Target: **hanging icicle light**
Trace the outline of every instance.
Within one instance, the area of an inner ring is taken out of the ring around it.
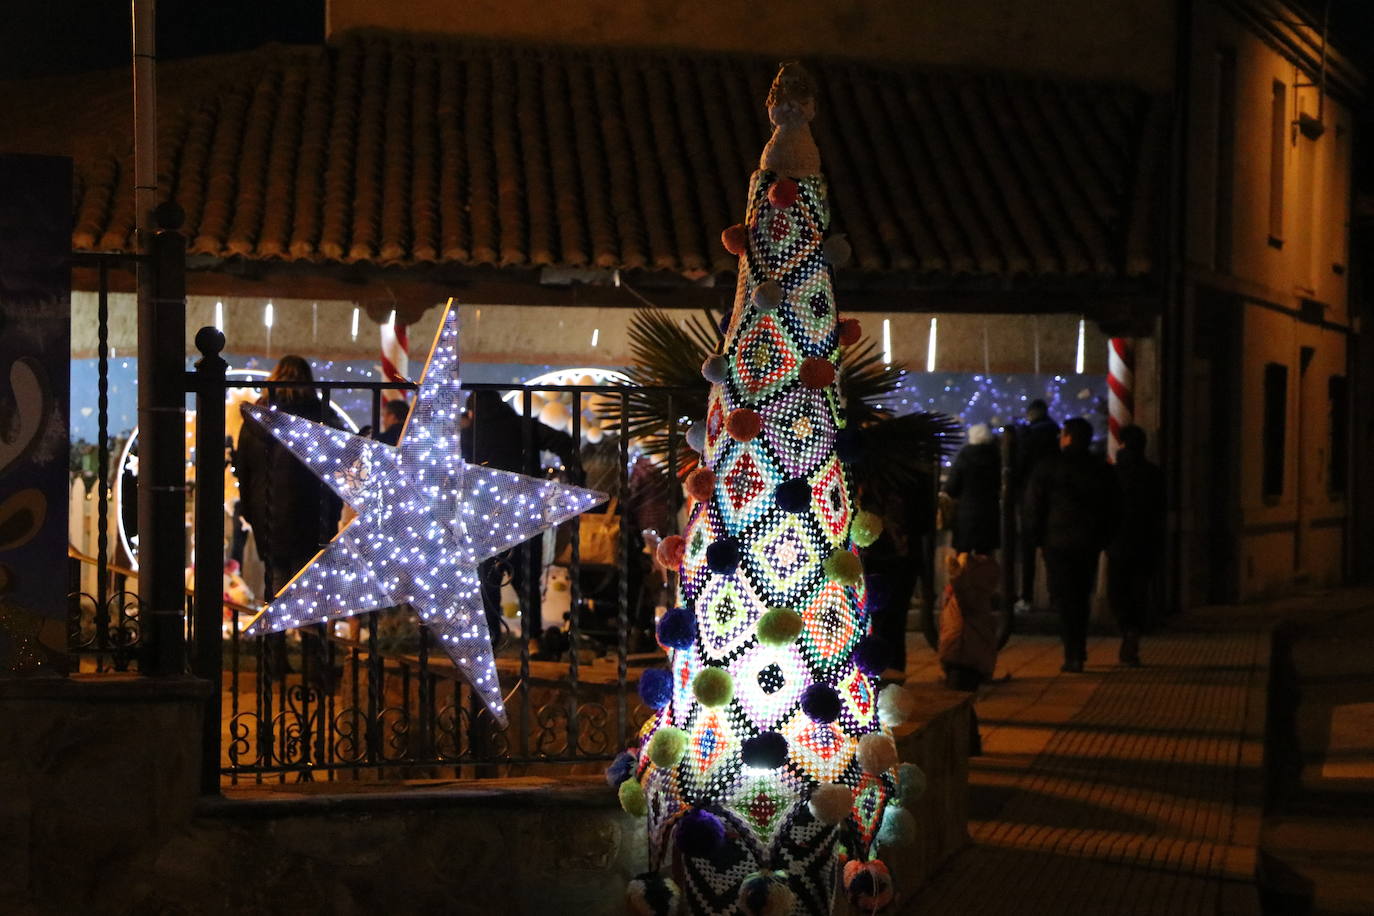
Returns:
[[[938,337],[938,319],[933,316],[930,320],[926,371],[933,373],[936,369],[936,360]]]
[[[224,307],[222,301],[217,301],[215,305],[214,318],[214,327],[223,334],[224,330]]]
[[[890,319],[883,319],[882,345],[883,347],[883,359],[885,364],[889,365],[893,362],[891,338],[891,328]]]
[[[351,337],[352,340],[356,341],[359,331],[360,309],[355,307],[352,314]]]
[[[265,307],[264,314],[264,324],[266,328],[271,329],[274,324],[274,307],[272,303],[268,302]]]
[[[594,328],[592,335],[590,344],[593,348],[597,347],[599,339],[599,328]]]
[[[1075,362],[1075,373],[1080,375],[1084,373],[1085,365],[1085,319],[1080,318],[1078,325],[1077,346]]]

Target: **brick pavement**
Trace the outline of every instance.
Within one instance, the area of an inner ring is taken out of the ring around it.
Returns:
[[[982,690],[977,701],[985,754],[970,761],[971,847],[958,855],[899,912],[948,916],[1006,914],[1199,914],[1259,912],[1253,874],[1259,825],[1264,704],[1270,641],[1264,625],[1169,631],[1144,642],[1145,667],[1132,669],[1116,666],[1116,639],[1091,639],[1087,671],[1081,675],[1061,675],[1059,642],[1046,636],[1014,637],[999,659],[998,675],[1011,677]],[[939,672],[933,655],[922,643],[911,654],[908,678],[931,679]]]

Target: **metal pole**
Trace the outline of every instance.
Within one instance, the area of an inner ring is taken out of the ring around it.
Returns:
[[[196,393],[196,455],[194,609],[194,673],[211,684],[203,721],[201,775],[202,794],[219,793],[221,748],[222,638],[224,459],[225,438],[224,383],[227,364],[219,355],[225,344],[224,335],[214,327],[204,327],[197,333],[195,343],[202,355],[192,379]]]

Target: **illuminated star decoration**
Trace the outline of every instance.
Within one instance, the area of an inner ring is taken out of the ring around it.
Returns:
[[[459,385],[458,312],[450,299],[399,444],[392,446],[271,409],[250,406],[247,411],[357,511],[357,517],[288,583],[244,631],[249,637],[410,603],[501,726],[506,721],[479,584],[477,564],[607,500],[605,494],[464,462],[459,449],[459,425],[465,396]]]

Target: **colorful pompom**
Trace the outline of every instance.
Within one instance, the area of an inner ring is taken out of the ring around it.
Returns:
[[[685,554],[686,542],[684,537],[680,535],[669,535],[661,540],[655,552],[655,559],[659,566],[668,571],[677,571],[681,566]]]
[[[648,747],[648,755],[652,763],[661,768],[669,768],[677,765],[684,755],[690,739],[687,733],[681,729],[670,726],[663,726],[654,732]]]
[[[725,836],[725,826],[719,817],[705,810],[694,808],[682,816],[678,821],[675,831],[675,840],[678,847],[685,855],[698,858],[707,858],[713,855],[723,844]]]
[[[862,434],[858,427],[844,427],[837,431],[834,440],[834,446],[837,457],[844,463],[851,464],[859,460],[862,456]]]
[[[708,567],[714,572],[723,575],[732,574],[738,566],[740,557],[739,540],[734,537],[726,537],[711,543],[706,550],[706,559]]]
[[[708,501],[714,492],[716,478],[714,473],[711,469],[704,467],[698,467],[689,474],[685,482],[685,488],[689,496],[693,499],[700,502]]]
[[[814,683],[806,687],[801,696],[800,703],[802,711],[813,721],[824,723],[834,722],[839,716],[842,710],[841,698],[835,688],[828,684]]]
[[[673,683],[672,673],[666,669],[660,668],[649,668],[642,672],[638,686],[638,691],[645,705],[653,709],[662,709],[668,704],[672,697]]]
[[[799,188],[795,180],[786,177],[777,179],[768,189],[768,198],[770,203],[775,209],[784,210],[789,208],[797,200]]]
[[[714,355],[704,360],[701,367],[701,374],[707,381],[714,384],[723,382],[727,378],[728,370],[728,362],[723,355]]]
[[[825,239],[822,245],[822,255],[826,262],[832,266],[839,267],[849,262],[852,254],[852,247],[846,236],[842,233],[837,233]]]
[[[852,860],[844,864],[843,879],[846,894],[852,905],[863,913],[871,914],[892,903],[895,896],[891,876],[885,864],[879,860],[864,862]]]
[[[760,312],[773,312],[783,304],[785,297],[785,292],[780,284],[775,280],[767,280],[756,287],[753,294],[753,303]]]
[[[927,786],[927,778],[923,771],[915,763],[902,763],[898,769],[897,784],[898,796],[902,805],[908,806],[918,801],[925,791]]]
[[[906,845],[914,842],[916,835],[916,822],[914,816],[903,806],[889,803],[885,808],[877,837],[878,844],[884,847],[895,845]]]
[[[796,901],[795,895],[788,885],[787,873],[783,871],[775,872],[757,872],[746,877],[741,884],[738,900],[740,908],[748,916],[788,916],[792,911]]]
[[[721,238],[724,248],[733,255],[739,256],[744,254],[747,249],[748,241],[748,230],[743,224],[734,224],[723,231]]]
[[[898,756],[896,746],[892,738],[880,732],[872,732],[860,737],[857,752],[859,761],[864,771],[873,775],[880,775],[898,764]]]
[[[623,810],[635,817],[644,817],[647,813],[647,800],[642,787],[638,780],[631,778],[621,783],[618,790],[618,799]]]
[[[785,737],[777,732],[767,731],[746,740],[741,747],[741,759],[746,766],[762,769],[775,769],[782,766],[787,761],[788,747]]]
[[[693,423],[689,428],[685,437],[688,446],[698,453],[704,452],[706,445],[707,430],[704,422],[699,421]]]
[[[853,586],[860,584],[863,573],[862,564],[857,556],[851,552],[836,548],[826,559],[823,564],[824,571],[827,577],[839,584]]]
[[[626,780],[632,776],[637,765],[637,757],[632,751],[623,751],[613,759],[605,772],[606,782],[613,788],[617,788]]]
[[[705,707],[719,707],[727,705],[733,697],[733,678],[726,669],[714,666],[708,666],[699,671],[693,681],[693,692],[698,702]]]
[[[855,646],[852,655],[852,659],[859,670],[870,677],[877,677],[891,665],[892,653],[890,644],[882,637],[871,634],[861,638]]]
[[[747,442],[757,437],[762,427],[762,416],[757,412],[748,408],[737,408],[731,411],[726,420],[726,430],[733,439],[740,442]]]
[[[899,684],[888,684],[879,693],[877,703],[879,721],[885,727],[894,727],[908,721],[915,707],[915,698],[911,693]]]
[[[793,478],[778,485],[775,489],[774,498],[778,507],[784,511],[791,513],[798,513],[803,512],[810,508],[812,492],[811,486],[805,478]]]
[[[676,916],[680,911],[681,893],[677,885],[671,879],[659,874],[651,872],[636,876],[627,886],[627,903],[630,916]]]
[[[848,817],[853,807],[853,792],[849,787],[839,783],[824,783],[816,786],[813,790],[808,805],[810,813],[822,824],[831,825],[838,823]]]
[[[859,341],[862,335],[861,323],[858,319],[846,318],[838,321],[838,341],[841,346],[852,346]]]
[[[771,647],[784,647],[794,642],[801,632],[803,625],[803,620],[800,614],[789,608],[776,607],[768,610],[760,618],[757,625],[758,636],[761,644]]]
[[[689,607],[679,606],[670,609],[660,618],[657,629],[658,640],[664,646],[671,649],[683,650],[691,647],[695,639],[697,629],[695,613]]]
[[[810,389],[823,389],[835,382],[836,372],[835,365],[826,359],[818,357],[809,357],[803,361],[799,371],[799,377],[803,386]]]
[[[883,522],[881,517],[869,511],[861,511],[856,513],[851,521],[850,534],[852,539],[857,546],[864,548],[871,546],[881,535],[883,531]]]

